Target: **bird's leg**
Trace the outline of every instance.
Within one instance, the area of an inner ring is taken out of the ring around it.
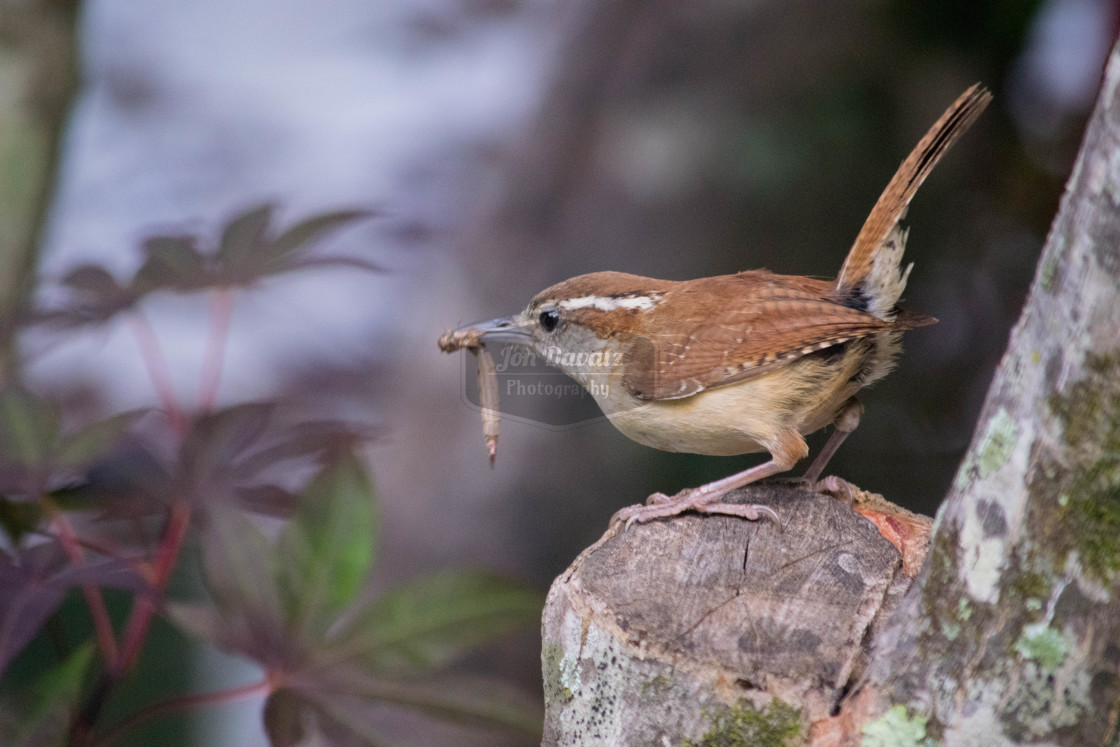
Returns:
[[[828,463],[848,435],[858,427],[863,410],[862,404],[852,397],[841,409],[833,423],[834,430],[826,443],[802,478],[806,482],[812,485],[816,484]]]
[[[808,448],[802,436],[793,430],[782,433],[770,449],[771,459],[762,464],[702,486],[684,491],[671,498],[658,493],[650,497],[649,505],[636,505],[621,509],[612,517],[611,522],[622,521],[628,527],[632,524],[674,516],[689,510],[710,514],[730,515],[752,520],[767,516],[780,524],[778,514],[769,506],[758,504],[717,503],[719,498],[730,491],[772,475],[787,471],[800,459],[807,455]]]

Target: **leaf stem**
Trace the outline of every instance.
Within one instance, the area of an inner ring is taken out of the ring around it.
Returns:
[[[135,310],[130,316],[130,324],[155,391],[170,420],[173,430],[179,434],[183,434],[186,427],[185,416],[176,398],[167,363],[160,349],[157,338],[147,317],[140,310]]]
[[[175,697],[149,705],[137,711],[112,727],[92,743],[92,747],[109,747],[119,741],[122,736],[144,724],[159,718],[196,707],[233,702],[240,699],[268,693],[272,687],[268,678],[245,685],[222,690]]]
[[[183,502],[178,502],[173,505],[155,561],[155,564],[150,581],[156,595],[161,595],[165,589],[175,565],[190,523],[190,506]],[[135,663],[157,606],[155,597],[144,595],[136,599],[122,639],[121,653],[112,672],[118,676],[128,671]]]
[[[115,546],[108,540],[103,542],[86,537],[82,537],[75,534],[73,538],[80,548],[114,560],[118,560],[139,572],[143,559],[142,555],[131,555],[121,548]],[[46,528],[36,528],[28,532],[28,534],[50,539],[57,536],[57,531],[53,533]]]
[[[82,592],[87,602],[94,625],[97,642],[107,666],[112,666],[118,655],[118,649],[110,617],[100,589],[94,584],[87,583],[81,585]],[[71,562],[77,567],[85,567],[85,556],[67,517],[52,501],[44,497],[43,503],[50,514],[61,544]]]
[[[203,413],[212,409],[216,400],[222,373],[227,342],[232,319],[233,297],[232,289],[226,287],[219,287],[214,291],[211,315],[211,327],[202,372],[202,379],[199,398],[199,408]]]

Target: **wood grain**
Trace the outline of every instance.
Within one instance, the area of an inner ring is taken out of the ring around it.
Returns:
[[[545,744],[679,744],[688,739],[699,740],[719,725],[721,714],[779,714],[791,706],[799,734],[807,738],[813,723],[828,719],[865,667],[874,632],[911,582],[903,572],[900,552],[870,522],[839,499],[801,489],[797,484],[767,483],[731,493],[729,500],[773,505],[784,523],[689,515],[609,532],[584,552],[552,586],[544,614]]]

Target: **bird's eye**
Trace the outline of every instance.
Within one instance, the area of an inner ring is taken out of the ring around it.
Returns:
[[[550,308],[541,312],[539,316],[539,322],[545,331],[550,332],[555,329],[560,319],[560,315],[558,310],[554,308]]]

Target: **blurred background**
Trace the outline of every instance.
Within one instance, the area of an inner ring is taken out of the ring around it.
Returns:
[[[612,512],[659,490],[670,494],[757,463],[762,457],[720,458],[661,453],[633,444],[603,420],[560,430],[521,420],[504,422],[494,470],[485,457],[478,413],[463,400],[465,356],[441,356],[434,342],[445,328],[518,311],[535,292],[574,274],[610,269],[675,280],[763,267],[782,273],[833,277],[860,225],[895,168],[947,104],[974,81],[993,89],[995,102],[922,188],[910,211],[908,307],[936,316],[941,323],[907,334],[900,369],[865,395],[864,421],[830,465],[831,471],[910,509],[932,514],[954,476],[1059,200],[1117,27],[1118,4],[1104,0],[865,0],[861,2],[501,0],[336,0],[315,4],[292,0],[92,0],[76,5],[79,83],[66,125],[37,259],[44,289],[78,263],[95,262],[126,275],[136,268],[138,243],[153,232],[184,231],[214,236],[230,217],[263,200],[276,201],[289,222],[321,209],[372,208],[378,215],[332,237],[329,252],[369,258],[390,269],[381,275],[334,268],[272,281],[237,297],[219,402],[316,394],[339,415],[376,424],[382,434],[368,452],[385,517],[378,584],[447,566],[481,566],[526,580],[542,589],[603,531]],[[129,331],[120,324],[68,340],[27,340],[26,381],[96,413],[157,403]],[[193,397],[206,344],[205,301],[171,296],[146,302],[181,396]],[[259,701],[200,714],[184,743],[260,745]],[[539,640],[526,635],[473,665],[539,691]],[[204,684],[236,677],[236,661],[202,656],[190,666]],[[33,30],[8,23],[1,43],[17,48]]]

